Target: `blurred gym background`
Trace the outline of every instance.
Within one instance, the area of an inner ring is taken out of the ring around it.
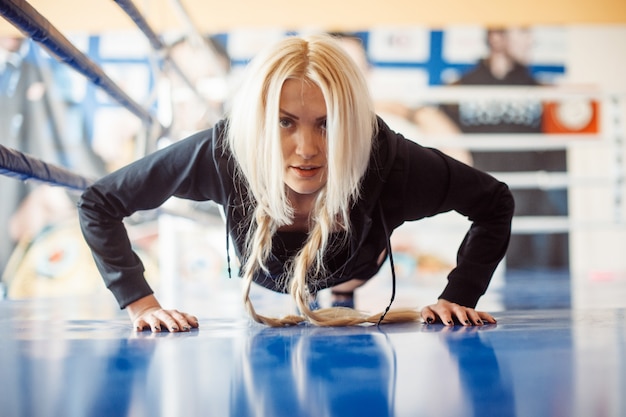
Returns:
[[[626,294],[626,209],[625,205],[626,111],[626,3],[620,0],[528,2],[476,1],[393,1],[289,2],[276,0],[260,2],[179,0],[105,1],[34,0],[27,2],[1,0],[0,27],[0,144],[6,153],[15,150],[92,180],[200,129],[208,128],[224,115],[241,70],[259,48],[287,35],[324,32],[339,36],[367,74],[378,111],[393,128],[419,143],[437,147],[506,181],[515,193],[517,207],[510,249],[480,306],[488,310],[625,306]],[[1,299],[31,299],[107,293],[78,230],[75,206],[79,191],[20,176],[1,166],[0,243]],[[146,266],[149,279],[164,300],[192,294],[201,300],[238,286],[226,277],[224,227],[217,207],[171,199],[160,211],[136,214],[126,222],[134,244]],[[433,301],[442,289],[468,222],[454,212],[401,227],[392,237],[401,288],[398,304],[420,305]],[[356,307],[364,307],[388,281],[383,268],[380,276],[361,290]]]

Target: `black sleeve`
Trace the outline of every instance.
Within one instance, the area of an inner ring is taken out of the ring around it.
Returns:
[[[511,232],[511,223],[514,211],[514,201],[508,186],[488,174],[459,162],[437,150],[426,148],[407,140],[402,142],[403,149],[398,149],[407,173],[404,185],[405,206],[404,220],[414,220],[453,210],[467,217],[471,222],[470,229],[461,243],[457,255],[457,264],[448,277],[448,283],[440,297],[449,301],[473,308],[484,293],[498,264],[503,258],[507,249]]]
[[[221,179],[227,173],[219,166],[224,166],[226,157],[216,145],[218,138],[218,129],[214,128],[197,134],[168,146],[100,179],[83,193],[78,203],[79,218],[83,235],[92,252],[96,264],[107,286],[112,292],[122,308],[152,292],[143,275],[144,269],[142,262],[133,251],[123,222],[124,218],[138,211],[156,208],[173,196],[196,200],[212,200],[219,204],[225,204],[228,184]]]

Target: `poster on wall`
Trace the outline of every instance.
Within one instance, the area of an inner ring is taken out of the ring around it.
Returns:
[[[481,26],[459,26],[438,30],[423,28],[379,28],[361,33],[373,66],[372,89],[374,96],[384,99],[395,99],[418,106],[429,97],[428,88],[443,86],[482,86],[486,87],[557,86],[566,78],[567,46],[566,29],[561,27],[524,27],[488,28]],[[599,131],[599,105],[597,101],[583,98],[570,98],[561,100],[532,99],[532,92],[529,99],[501,100],[473,96],[471,100],[464,100],[444,108],[464,133],[546,133],[593,134]]]

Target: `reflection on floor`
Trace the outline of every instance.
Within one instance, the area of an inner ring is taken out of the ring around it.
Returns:
[[[0,416],[439,416],[626,416],[626,400],[623,395],[626,385],[626,310],[522,310],[497,312],[498,325],[470,328],[417,324],[344,328],[319,328],[308,326],[274,329],[250,323],[241,310],[238,296],[226,290],[222,295],[182,303],[181,308],[192,309],[201,318],[201,328],[190,333],[170,334],[133,333],[124,312],[120,312],[109,297],[0,302]],[[254,296],[260,308],[280,308],[259,291]]]

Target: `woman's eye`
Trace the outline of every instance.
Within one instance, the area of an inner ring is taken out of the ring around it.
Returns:
[[[282,118],[280,119],[279,120],[279,124],[281,128],[288,128],[292,126],[292,123],[290,119]]]
[[[325,119],[324,121],[320,122],[319,128],[324,131],[326,131],[327,127],[327,123]]]

